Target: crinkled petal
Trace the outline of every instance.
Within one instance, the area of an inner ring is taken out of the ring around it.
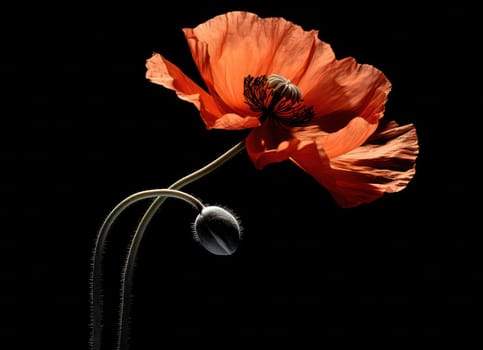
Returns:
[[[179,98],[195,105],[208,129],[214,128],[218,128],[235,130],[255,127],[260,124],[257,117],[253,116],[244,117],[230,113],[224,114],[219,108],[215,100],[202,88],[188,77],[175,65],[158,53],[154,53],[146,62],[147,71],[146,78],[155,83],[169,89],[174,90]]]
[[[419,148],[416,131],[413,125],[398,126],[395,122],[384,123],[378,131],[362,146],[348,153],[332,159],[327,156],[319,142],[314,142],[296,151],[291,157],[293,161],[314,178],[329,191],[339,206],[348,208],[371,202],[382,196],[386,192],[397,192],[406,187],[415,174],[415,163]]]
[[[350,151],[358,147],[366,141],[377,128],[377,124],[371,124],[362,118],[358,117],[350,121],[348,125],[342,129],[334,133],[330,134],[322,130],[316,125],[312,125],[301,127],[288,127],[283,124],[269,119],[259,128],[250,132],[248,144],[252,146],[248,150],[257,168],[263,168],[267,163],[288,159],[295,146],[299,147],[303,147],[308,144],[315,143],[318,149],[323,149],[324,155],[330,159]],[[293,147],[286,147],[289,145]]]
[[[380,128],[365,144],[358,148],[341,156],[331,160],[332,167],[335,169],[345,169],[349,168],[359,173],[364,176],[369,176],[372,183],[384,192],[397,192],[405,188],[414,176],[417,156],[419,152],[418,138],[414,124],[408,124],[400,127],[396,122],[392,121],[387,123],[383,123]]]
[[[299,26],[282,18],[275,17],[267,18],[261,18],[252,13],[241,11],[233,11],[213,18],[199,25],[193,29],[187,27],[184,32],[196,64],[209,89],[216,89],[216,94],[227,107],[232,108],[235,113],[243,115],[247,107],[244,102],[243,91],[243,80],[248,75],[256,76],[261,75],[279,74],[296,83],[306,74],[321,73],[326,65],[335,60],[334,53],[328,44],[322,42],[317,38],[318,32],[314,30],[310,31],[305,31]]]
[[[324,153],[322,149],[318,148],[315,143],[308,145],[292,155],[292,161],[309,174],[318,182],[327,189],[339,206],[345,208],[354,207],[364,203],[368,203],[380,197],[384,193],[380,189],[369,182],[367,178],[359,177],[358,174],[350,170],[333,169],[328,158]]]
[[[360,117],[355,117],[346,126],[334,133],[329,133],[323,130],[317,125],[312,125],[305,127],[299,127],[291,128],[290,130],[291,136],[302,141],[312,142],[316,142],[318,146],[323,148],[326,156],[331,159],[340,155],[348,152],[358,147],[362,144],[373,134],[377,127],[377,123],[372,124]]]
[[[354,117],[361,117],[372,123],[376,123],[383,115],[386,101],[392,85],[381,71],[370,65],[358,63],[350,57],[333,63],[321,76],[310,76],[313,83],[309,91],[302,91],[304,100],[306,105],[313,106],[316,117],[313,122],[317,124],[325,131],[332,132],[337,130],[344,126]]]

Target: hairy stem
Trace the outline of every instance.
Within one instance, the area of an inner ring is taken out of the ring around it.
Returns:
[[[176,197],[188,201],[200,210],[203,206],[201,202],[197,203],[195,198],[178,190],[190,183],[208,174],[233,157],[245,148],[245,142],[241,141],[231,149],[209,164],[172,184],[168,189],[144,191],[133,194],[122,201],[108,214],[101,227],[96,238],[91,264],[90,283],[90,324],[91,328],[90,345],[90,350],[100,350],[102,343],[103,320],[102,263],[107,236],[115,220],[128,206],[143,199],[150,198],[155,198],[141,220],[132,239],[125,265],[123,269],[121,284],[121,296],[120,317],[118,337],[118,348],[127,349],[127,322],[131,302],[130,293],[132,286],[132,278],[134,261],[136,257],[140,242],[145,230],[155,213],[169,196]]]
[[[157,189],[138,192],[129,196],[119,203],[109,214],[104,221],[98,233],[94,249],[93,262],[92,260],[91,283],[91,337],[90,344],[92,350],[100,350],[102,339],[102,307],[103,307],[101,286],[102,276],[102,269],[101,269],[104,247],[107,235],[117,217],[130,205],[143,199],[156,197],[161,198],[171,197],[181,199],[193,205],[200,213],[204,206],[198,199],[186,193],[173,189]]]
[[[143,216],[132,238],[125,264],[123,270],[121,280],[121,297],[119,317],[118,340],[117,350],[128,350],[128,322],[130,315],[131,303],[131,296],[133,276],[135,262],[141,241],[147,227],[156,213],[168,197],[157,197],[152,203]],[[201,178],[210,173],[245,149],[244,139],[213,161],[200,169],[180,179],[171,185],[168,189],[173,189],[177,190]]]

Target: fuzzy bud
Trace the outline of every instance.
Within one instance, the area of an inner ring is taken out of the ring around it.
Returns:
[[[241,238],[241,227],[235,216],[227,210],[217,206],[207,206],[202,209],[195,221],[193,227],[195,239],[208,251],[216,255],[230,255],[234,253],[238,247],[239,242]]]

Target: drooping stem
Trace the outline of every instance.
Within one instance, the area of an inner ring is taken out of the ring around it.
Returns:
[[[101,315],[103,304],[101,294],[101,286],[102,274],[101,263],[103,255],[103,249],[101,249],[105,244],[106,237],[116,218],[130,205],[143,199],[155,197],[159,198],[171,197],[181,199],[193,205],[200,213],[204,206],[198,199],[184,192],[172,189],[157,189],[138,192],[129,196],[119,203],[109,214],[104,221],[99,231],[95,245],[92,265],[91,288],[91,313],[92,317],[91,324],[92,328],[91,332],[91,348],[96,350],[100,349],[102,337],[102,324]]]
[[[164,201],[168,192],[155,192],[156,190],[139,192],[128,197],[121,202],[108,214],[101,227],[96,238],[93,255],[91,263],[90,286],[90,324],[91,328],[90,341],[90,350],[100,350],[102,343],[103,316],[102,273],[102,262],[105,249],[106,238],[116,218],[130,205],[143,199],[155,197],[155,199],[143,217],[134,235],[130,246],[126,264],[123,270],[120,317],[120,322],[119,345],[122,337],[124,346],[127,347],[126,332],[125,324],[130,312],[123,311],[125,306],[131,303],[129,294],[130,294],[133,265],[137,252],[139,244],[146,228],[155,213]],[[242,141],[215,160],[204,167],[187,176],[186,176],[172,184],[169,189],[164,189],[160,191],[172,190],[175,191],[192,182],[204,176],[214,170],[237,154],[245,148],[245,143]],[[188,198],[177,192],[170,192],[180,195],[183,199],[187,200]]]
[[[156,213],[168,197],[159,197],[154,199],[152,203],[143,216],[132,238],[123,270],[121,280],[121,296],[119,316],[118,341],[117,350],[128,350],[128,323],[130,315],[131,303],[131,296],[133,276],[135,262],[141,241],[147,227]],[[201,178],[210,173],[245,149],[245,142],[243,140],[216,159],[210,163],[196,171],[180,179],[171,185],[169,189],[178,190],[187,185]]]

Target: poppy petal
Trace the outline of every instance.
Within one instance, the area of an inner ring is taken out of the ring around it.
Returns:
[[[293,138],[277,123],[268,120],[259,127],[252,130],[245,140],[247,152],[254,165],[257,169],[261,169],[270,163],[280,162],[288,159],[298,147],[300,140]]]
[[[260,126],[260,122],[258,117],[252,116],[241,116],[237,114],[233,113],[227,113],[215,120],[215,121],[211,127],[216,129],[233,130],[238,130],[254,128]]]
[[[249,117],[244,117],[236,115],[232,113],[224,114],[219,108],[215,100],[202,88],[188,77],[175,65],[158,53],[154,53],[146,62],[147,71],[146,78],[155,83],[169,89],[174,90],[179,98],[195,105],[208,129],[215,128],[234,130],[256,127],[260,124],[257,117],[253,116]]]
[[[345,127],[333,133],[328,133],[324,131],[317,125],[312,125],[304,127],[300,127],[290,128],[291,136],[302,141],[312,142],[316,142],[318,146],[323,148],[326,156],[330,159],[350,151],[358,147],[362,144],[373,134],[377,127],[378,123],[372,124],[360,117],[355,117]]]
[[[393,122],[383,124],[379,130],[364,145],[334,159],[329,159],[322,148],[314,142],[296,151],[291,158],[295,163],[314,178],[329,191],[339,206],[348,208],[371,202],[382,196],[386,192],[396,192],[404,189],[415,174],[415,161],[419,150],[416,130],[412,124],[400,126]]]
[[[274,73],[279,74],[296,83],[310,67],[314,60],[318,61],[317,72],[322,67],[335,59],[334,53],[328,44],[322,42],[317,38],[318,32],[314,30],[310,31],[305,31],[299,26],[282,18],[275,17],[261,18],[252,13],[241,11],[233,11],[215,17],[193,28],[185,28],[184,32],[196,64],[204,80],[208,86],[216,89],[216,95],[238,115],[248,110],[243,97],[243,81],[246,76],[268,75]]]
[[[334,168],[351,168],[356,170],[360,173],[372,177],[371,182],[385,192],[397,192],[405,188],[415,175],[415,162],[419,151],[418,138],[415,126],[411,124],[400,126],[394,121],[381,123],[380,127],[364,145],[330,161]]]
[[[221,114],[212,97],[202,88],[188,77],[175,65],[158,53],[154,53],[146,62],[146,78],[152,82],[160,85],[171,90],[174,90],[179,98],[195,105],[200,112],[203,120],[207,126],[212,125]]]
[[[357,63],[354,58],[350,57],[338,61],[330,65],[330,69],[326,70],[322,76],[312,76],[312,85],[309,90],[303,91],[304,100],[306,104],[314,107],[314,111],[317,118],[313,121],[324,130],[331,132],[338,130],[353,117],[359,116],[373,123],[382,118],[387,97],[391,89],[391,83],[381,71],[370,65]]]
[[[360,117],[355,117],[343,128],[322,138],[319,138],[318,141],[323,148],[329,159],[331,159],[348,152],[362,145],[374,132],[378,128],[378,123],[371,123]]]

